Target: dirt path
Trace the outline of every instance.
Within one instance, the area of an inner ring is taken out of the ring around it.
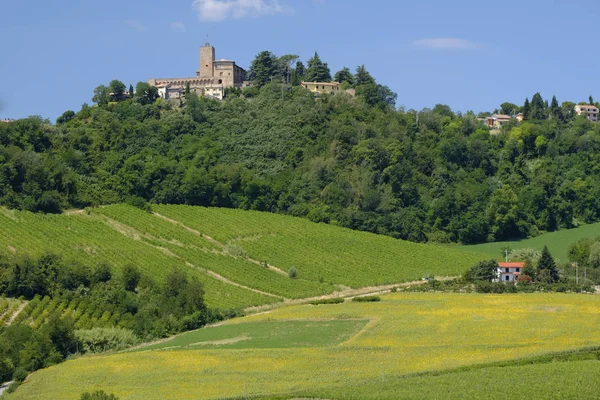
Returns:
[[[6,324],[8,326],[10,326],[14,321],[27,305],[28,304],[27,302],[23,302],[19,307],[8,320]]]
[[[155,216],[180,227],[190,232],[203,238],[212,243],[217,245],[223,249],[225,249],[227,245],[192,228],[191,228],[180,222],[162,215],[156,212],[151,213]],[[286,272],[275,266],[267,263],[266,267],[271,271],[287,277],[288,275]],[[246,260],[262,267],[264,267],[264,262],[247,257],[246,256]]]
[[[286,300],[280,304],[272,304],[246,308],[245,312],[253,314],[259,312],[263,312],[284,306],[310,303],[316,301],[321,300],[338,298],[351,299],[356,297],[389,293],[395,288],[407,287],[409,286],[426,284],[428,281],[419,280],[417,281],[407,282],[377,286],[365,287],[356,289],[347,287],[327,295],[301,299]],[[442,281],[455,279],[458,277],[436,277],[435,280]]]
[[[216,273],[210,270],[196,266],[188,261],[185,261],[186,265],[192,268],[199,270],[216,279],[224,283],[257,293],[266,296],[284,300],[284,302],[289,300],[277,295],[252,288],[239,284],[228,279],[223,276]],[[172,255],[178,258],[178,256]]]
[[[170,223],[181,227],[187,231],[194,234],[199,236],[212,243],[224,248],[225,246],[224,244],[215,239],[196,230],[187,226],[180,222],[162,215],[156,212],[152,212],[153,215],[166,221]]]
[[[234,282],[223,276],[213,271],[194,265],[182,257],[174,253],[167,248],[155,245],[146,241],[142,240],[142,236],[140,232],[136,230],[136,229],[105,216],[101,217],[114,229],[125,236],[137,241],[162,252],[167,256],[175,258],[184,262],[188,267],[196,269],[224,283],[270,297],[284,300],[284,301],[288,300],[280,296],[259,290]]]
[[[85,210],[83,209],[75,209],[71,210],[67,210],[62,213],[65,215],[81,215],[85,213]]]

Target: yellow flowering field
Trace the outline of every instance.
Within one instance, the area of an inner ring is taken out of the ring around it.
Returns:
[[[215,399],[272,396],[307,390],[314,392],[320,388],[337,387],[359,381],[372,381],[374,385],[388,379],[419,372],[444,370],[461,366],[527,357],[547,353],[600,345],[600,297],[590,295],[544,294],[489,295],[475,294],[397,293],[383,296],[380,303],[347,303],[336,305],[303,305],[277,309],[271,312],[230,321],[226,324],[241,324],[252,322],[254,329],[259,322],[357,319],[370,321],[348,339],[338,344],[325,347],[279,348],[249,348],[235,349],[214,347],[188,350],[159,350],[80,358],[36,373],[8,399],[76,399],[82,392],[101,389],[114,393],[122,399]]]

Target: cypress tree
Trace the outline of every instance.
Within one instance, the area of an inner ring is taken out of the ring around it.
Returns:
[[[524,119],[529,119],[531,115],[531,108],[530,103],[528,98],[526,98],[523,108],[523,115]]]
[[[130,84],[129,91],[129,98],[132,99],[134,95],[134,91],[133,86],[134,85]]]
[[[591,94],[589,97],[589,103],[590,105],[594,105],[594,100]]]
[[[190,84],[188,81],[186,84],[185,92],[185,96],[188,96],[189,95],[191,91]]]
[[[550,115],[555,119],[562,119],[562,111],[556,98],[556,96],[553,96],[550,107]]]

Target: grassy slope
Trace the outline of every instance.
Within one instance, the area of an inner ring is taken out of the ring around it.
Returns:
[[[301,278],[314,281],[323,281],[355,287],[395,283],[420,279],[427,274],[447,276],[458,275],[484,256],[451,248],[418,244],[377,235],[323,224],[316,224],[304,219],[274,214],[232,209],[220,209],[184,206],[154,206],[155,211],[185,224],[224,243],[231,243],[241,247],[254,259],[271,263],[286,271],[296,267]]]
[[[567,382],[562,376],[574,378],[579,372],[589,379],[593,377],[586,370],[599,371],[597,364],[590,362],[560,365],[551,364],[521,369],[484,369],[480,371],[466,371],[465,375],[413,378],[407,380],[407,387],[416,391],[403,390],[404,380],[394,383],[404,375],[428,371],[439,371],[464,366],[528,357],[546,353],[600,345],[597,329],[600,319],[600,302],[596,296],[552,294],[517,295],[441,294],[400,293],[384,296],[382,302],[369,304],[349,302],[337,305],[285,307],[266,314],[230,321],[226,325],[283,321],[372,319],[364,329],[341,344],[322,347],[281,348],[275,344],[286,339],[277,335],[271,335],[272,349],[263,341],[256,341],[256,348],[235,349],[221,348],[173,351],[161,350],[81,358],[36,373],[10,399],[73,399],[85,390],[108,389],[124,399],[215,399],[249,395],[258,398],[279,395],[305,393],[322,398],[396,399],[395,390],[414,398],[440,397],[473,398],[500,398],[503,376],[513,384],[522,379],[518,386],[530,394],[529,385],[549,397],[560,392],[556,384],[547,382],[550,374],[562,374],[558,381]],[[575,380],[565,390],[573,391],[583,380]],[[389,380],[390,386],[381,385],[382,374]],[[417,389],[431,384],[436,386],[424,388],[421,396]],[[592,392],[582,387],[584,397]],[[255,330],[240,327],[238,332]],[[460,396],[460,390],[466,391],[467,396]],[[332,324],[331,329],[336,332],[339,328]]]
[[[566,263],[568,260],[567,254],[569,245],[583,238],[600,236],[600,223],[594,224],[584,225],[578,228],[548,233],[533,238],[520,241],[488,243],[484,244],[458,247],[461,249],[481,253],[486,253],[495,258],[502,258],[502,249],[508,246],[510,249],[529,248],[533,248],[541,250],[546,244],[553,255],[556,259]]]

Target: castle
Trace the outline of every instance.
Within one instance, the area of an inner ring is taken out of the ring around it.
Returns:
[[[184,96],[186,88],[189,83],[190,91],[200,95],[221,100],[224,98],[224,93],[226,88],[240,88],[246,85],[246,71],[242,68],[236,65],[235,61],[220,59],[222,60],[215,60],[215,48],[210,45],[210,43],[207,43],[200,48],[200,65],[195,77],[189,78],[165,78],[149,79],[148,83],[153,86],[157,86],[160,97],[167,99],[178,99]]]

